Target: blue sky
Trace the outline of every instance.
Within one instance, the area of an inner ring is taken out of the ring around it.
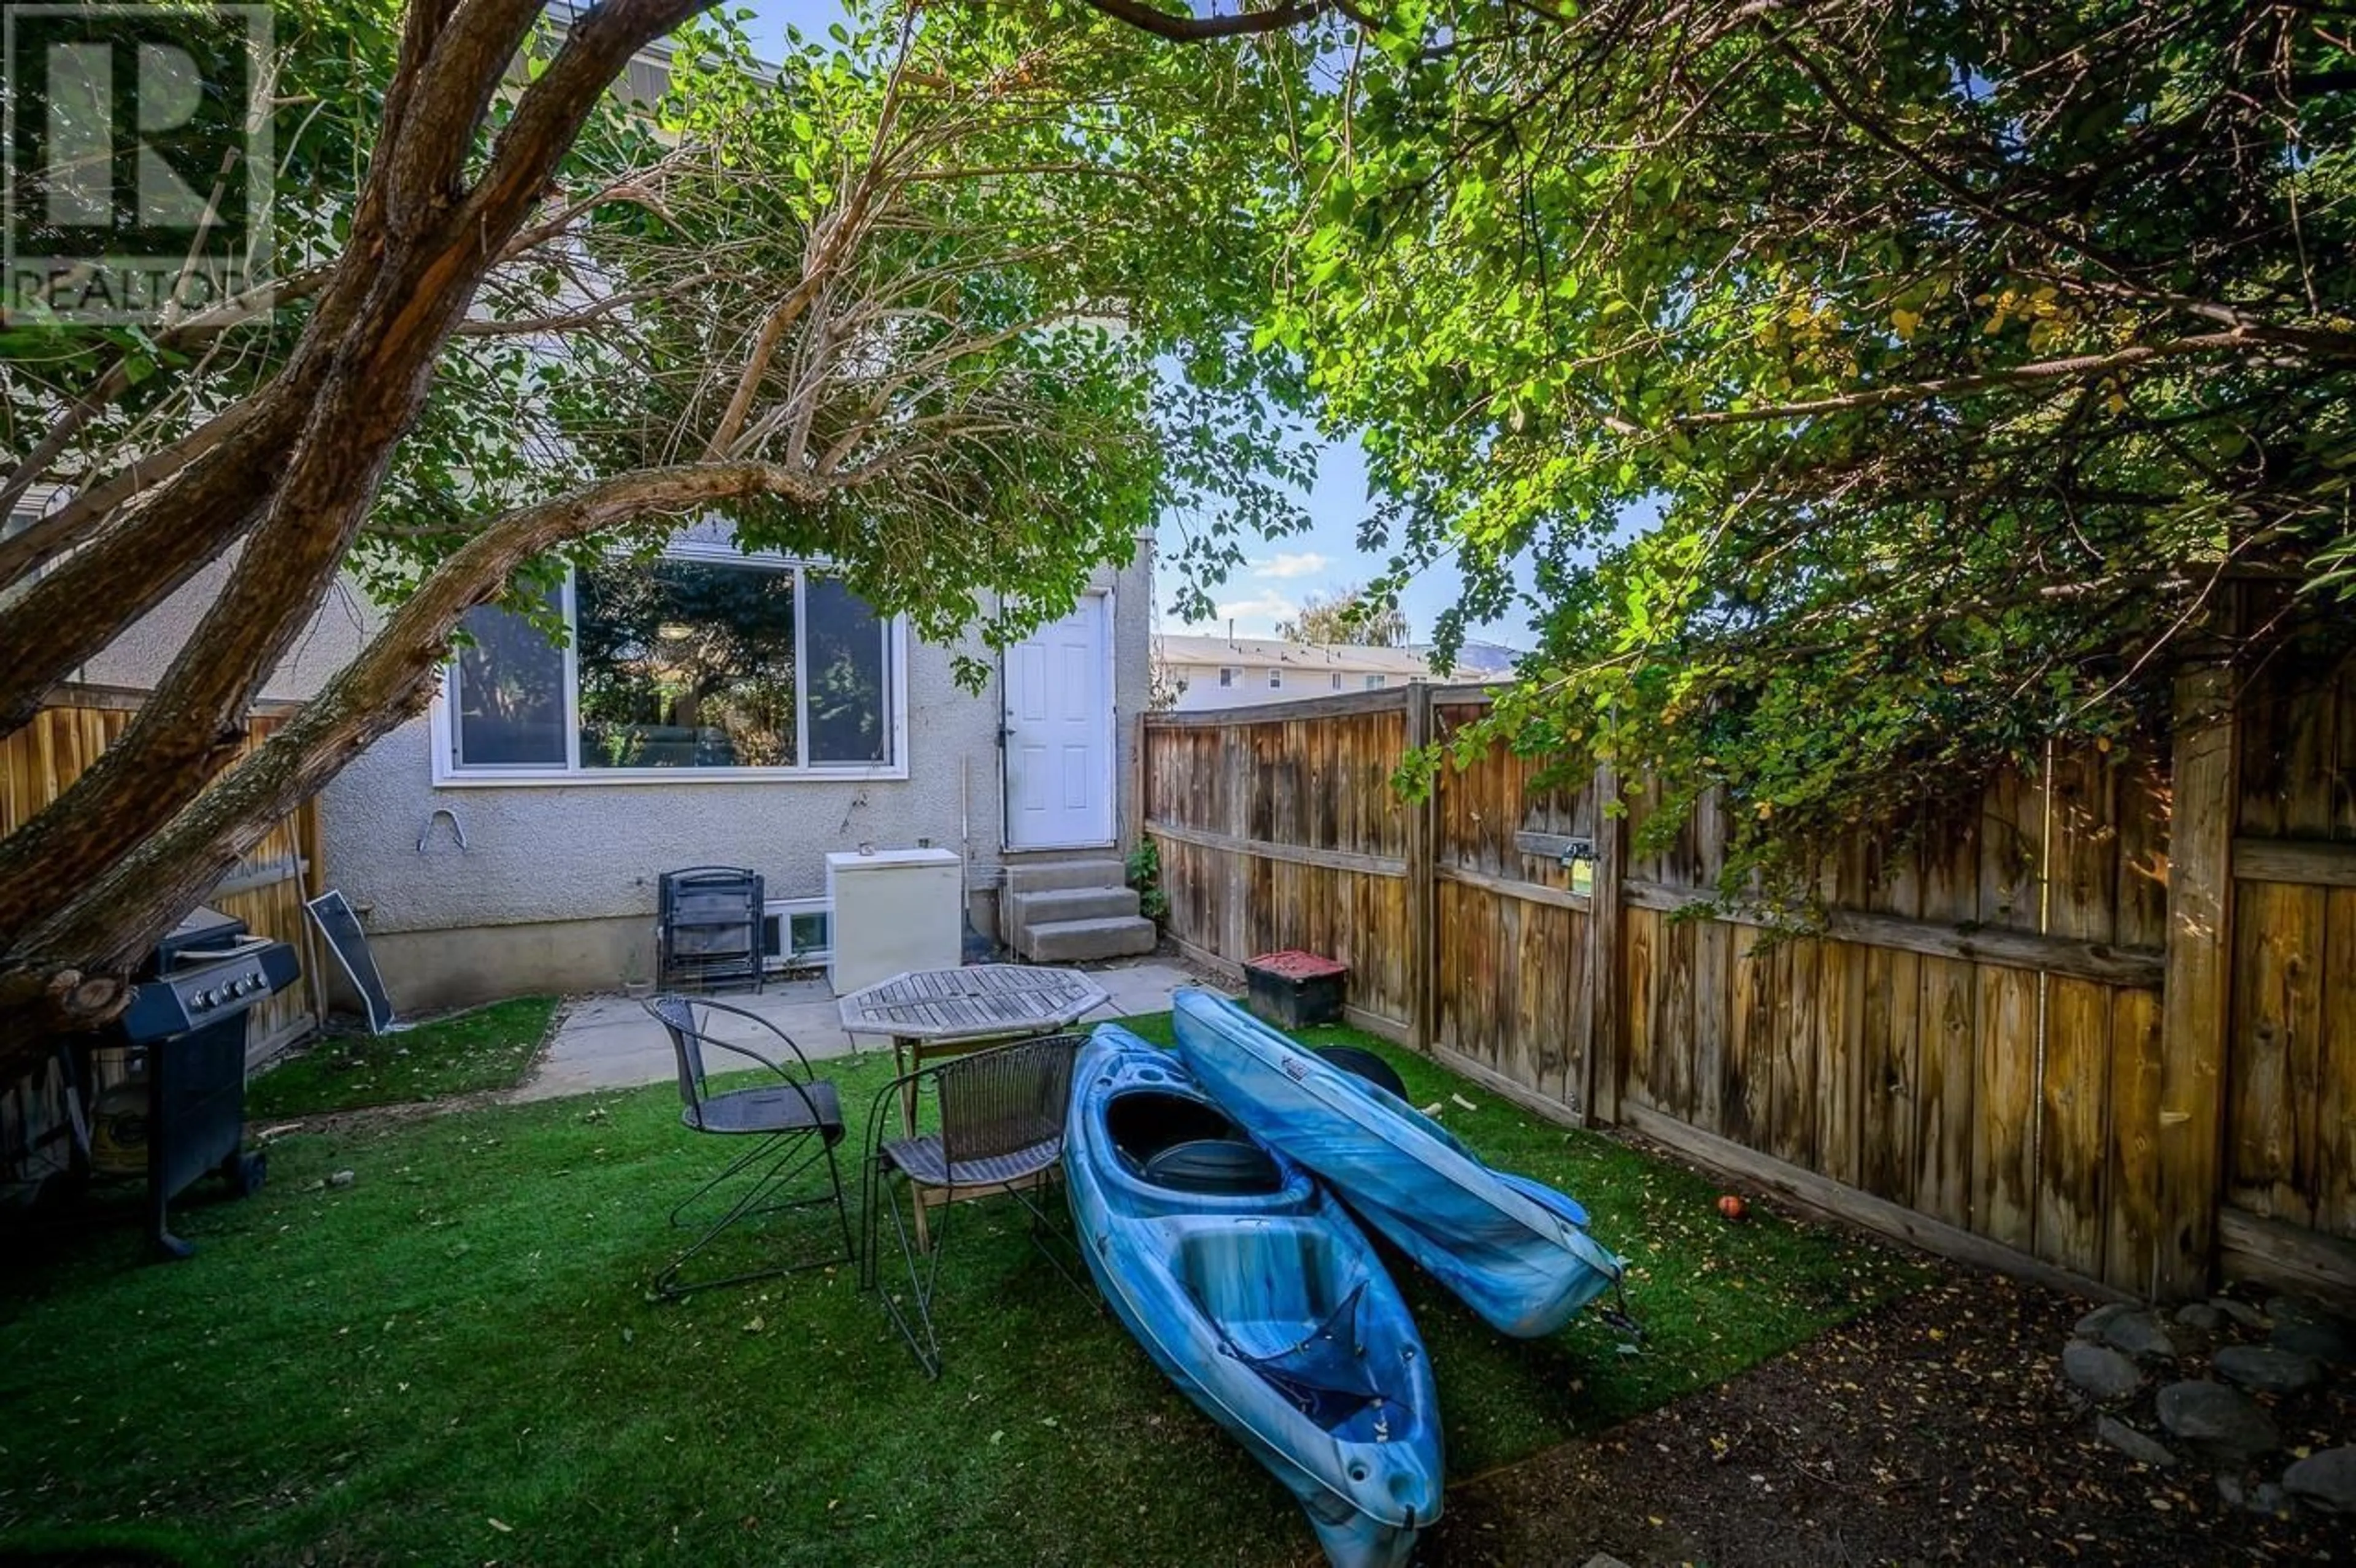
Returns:
[[[1355,542],[1358,525],[1368,512],[1363,455],[1353,440],[1327,444],[1320,454],[1317,479],[1305,496],[1312,525],[1308,531],[1259,544],[1247,551],[1251,560],[1213,594],[1219,613],[1197,631],[1224,630],[1230,620],[1238,635],[1268,635],[1311,593],[1329,593],[1368,580],[1382,571],[1386,560],[1359,551]],[[839,0],[750,0],[755,19],[746,26],[762,54],[781,54],[786,27],[796,26],[808,37],[823,37],[827,27],[844,15]],[[1416,638],[1427,638],[1438,615],[1459,597],[1461,583],[1454,567],[1442,562],[1409,584],[1400,598]],[[1472,631],[1474,636],[1525,649],[1534,642],[1525,615],[1517,612],[1511,619]],[[1166,629],[1179,629],[1166,615],[1163,585],[1157,584],[1157,612]]]

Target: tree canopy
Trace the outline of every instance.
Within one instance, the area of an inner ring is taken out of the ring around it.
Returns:
[[[1702,6],[1627,0],[1579,8],[1444,0],[1376,12],[1301,132],[1289,197],[1297,234],[1262,340],[1299,354],[1330,429],[1362,431],[1378,507],[1365,540],[1394,556],[1376,592],[1443,559],[1462,565],[1467,593],[1437,630],[1443,645],[1511,602],[1516,560],[1531,569],[1540,643],[1491,729],[1533,750],[1604,751],[1662,779],[1674,805],[1723,787],[1744,828],[1730,874],[1802,868],[1809,844],[1960,788],[2052,738],[2122,745],[2147,732],[2168,672],[2242,581],[2278,584],[2291,611],[2238,631],[2254,658],[2289,632],[2345,639],[2356,335],[2356,212],[2350,208],[2356,67],[2344,11],[2301,4],[1836,0],[1803,6]]]
[[[1812,843],[1954,790],[2056,738],[2134,744],[2174,659],[2228,636],[2255,657],[2290,635],[2347,640],[2356,317],[2350,189],[2356,67],[2344,11],[2221,0],[1826,0],[1804,6],[1302,0],[1197,16],[1140,0],[875,8],[768,65],[702,0],[603,0],[556,29],[537,0],[284,0],[277,308],[104,330],[12,321],[0,339],[6,495],[48,509],[0,546],[0,726],[20,727],[53,685],[209,566],[226,584],[126,734],[50,808],[0,843],[0,1020],[92,1021],[121,1004],[125,967],[286,809],[429,698],[460,616],[494,597],[530,613],[552,568],[720,511],[744,544],[834,559],[851,591],[935,636],[1018,635],[1159,519],[1195,593],[1258,537],[1298,525],[1299,411],[1364,441],[1376,502],[1362,541],[1391,560],[1368,600],[1451,560],[1467,592],[1435,630],[1443,652],[1530,583],[1540,645],[1489,726],[1464,738],[1652,771],[1673,807],[1721,789],[1741,827],[1729,873],[1803,871]],[[369,648],[251,758],[235,761],[260,685],[344,571],[396,608]],[[666,91],[628,104],[612,88],[635,54],[675,33]],[[2238,626],[2218,611],[2253,581],[2290,608]]]
[[[1404,612],[1395,601],[1376,600],[1361,586],[1352,586],[1328,593],[1310,593],[1294,615],[1277,624],[1280,637],[1302,643],[1355,645],[1388,647],[1402,646],[1410,640],[1410,626]]]
[[[558,25],[536,0],[290,0],[280,8],[281,279],[270,311],[228,310],[136,329],[12,321],[5,339],[6,488],[47,510],[0,546],[0,726],[19,727],[56,683],[201,571],[220,564],[224,584],[126,732],[52,805],[0,842],[0,1038],[31,1047],[34,1026],[99,1022],[122,1003],[127,967],[285,812],[431,699],[461,616],[487,601],[545,616],[545,585],[564,560],[653,549],[686,518],[726,517],[742,547],[826,559],[851,593],[936,639],[1007,639],[1066,608],[1098,563],[1125,560],[1157,516],[1208,511],[1223,528],[1286,527],[1303,456],[1280,413],[1288,361],[1248,334],[1267,298],[1256,210],[1222,194],[1253,187],[1268,139],[1205,130],[1270,123],[1305,70],[1290,39],[1215,56],[1176,51],[1092,12],[1024,17],[881,5],[774,62],[756,59],[734,19],[702,18],[703,0],[605,0]],[[356,574],[387,612],[369,645],[250,756],[240,757],[249,704],[340,575]],[[634,56],[669,35],[663,84],[628,99],[614,85]]]

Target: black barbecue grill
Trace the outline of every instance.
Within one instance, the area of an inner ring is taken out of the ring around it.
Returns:
[[[265,1156],[242,1150],[248,1014],[253,1008],[299,978],[299,964],[290,944],[252,934],[244,922],[209,908],[198,908],[162,941],[137,977],[131,1003],[111,1029],[86,1037],[83,1049],[73,1053],[81,1104],[91,1105],[96,1051],[127,1052],[145,1087],[145,1217],[152,1242],[167,1256],[184,1257],[194,1249],[168,1231],[166,1208],[171,1200],[207,1172],[218,1172],[241,1197],[260,1187],[266,1170]]]

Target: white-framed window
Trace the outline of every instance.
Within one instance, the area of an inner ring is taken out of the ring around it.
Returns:
[[[1218,686],[1224,688],[1231,688],[1237,684],[1237,669],[1233,667],[1221,667],[1218,671]]]
[[[1344,676],[1339,672],[1333,672],[1331,677],[1331,690],[1339,691],[1344,688]]]
[[[434,715],[434,779],[444,784],[545,783],[606,784],[802,778],[905,778],[906,767],[905,623],[879,615],[823,566],[685,543],[651,561],[614,559],[571,571],[548,605],[569,631],[561,648],[527,617],[495,606],[477,607],[464,623],[473,640],[451,661]]]
[[[1271,667],[1269,672],[1268,685],[1270,689],[1281,688],[1283,683],[1282,677],[1282,671],[1280,667]]]
[[[825,897],[767,901],[765,905],[762,939],[765,972],[775,973],[796,967],[823,964],[830,957],[832,945],[832,906]]]
[[[1364,689],[1371,690],[1384,688],[1387,684],[1387,676],[1380,674],[1373,674],[1364,677]]]

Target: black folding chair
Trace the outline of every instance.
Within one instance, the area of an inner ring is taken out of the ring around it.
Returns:
[[[642,1004],[668,1032],[675,1049],[684,1125],[695,1132],[753,1139],[752,1147],[673,1208],[669,1223],[680,1229],[703,1223],[701,1232],[657,1275],[653,1289],[665,1298],[851,1260],[856,1246],[834,1150],[846,1133],[836,1087],[816,1076],[799,1047],[776,1025],[744,1008],[665,994]],[[785,1211],[819,1208],[832,1205],[842,1233],[841,1249],[722,1276],[682,1280],[682,1270],[721,1233],[742,1221]],[[705,1047],[745,1057],[768,1072],[774,1081],[712,1094],[706,1089]],[[714,1012],[745,1020],[781,1042],[798,1068],[798,1074],[753,1047],[716,1038],[708,1031]],[[710,1211],[704,1200],[734,1184],[736,1196],[707,1224],[695,1216]],[[799,1179],[822,1162],[826,1184],[819,1192],[791,1195]]]
[[[942,1359],[932,1306],[951,1205],[961,1200],[1006,1193],[1030,1215],[1030,1239],[1075,1288],[1087,1296],[1087,1288],[1050,1243],[1057,1240],[1076,1257],[1076,1243],[1036,1200],[1036,1194],[1055,1178],[1063,1147],[1074,1060],[1085,1040],[1073,1034],[1033,1039],[962,1056],[907,1073],[879,1093],[871,1115],[868,1155],[863,1166],[864,1285],[878,1285],[881,1210],[889,1209],[909,1284],[905,1308],[888,1288],[880,1291],[886,1310],[930,1379],[940,1376]],[[891,1188],[895,1174],[907,1188],[910,1204],[937,1204],[923,1263]],[[938,1109],[938,1132],[919,1134],[907,1126],[905,1108],[927,1083],[934,1089]]]

